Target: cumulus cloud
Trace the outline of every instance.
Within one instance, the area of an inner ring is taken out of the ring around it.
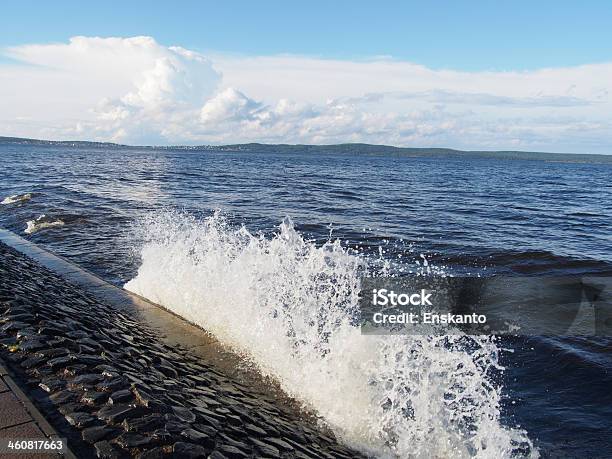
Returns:
[[[509,148],[612,153],[611,95],[612,63],[520,72],[465,72],[432,69],[409,62],[381,59],[359,61],[331,60],[292,56],[248,57],[200,54],[183,48],[162,45],[150,37],[116,38],[74,37],[67,43],[18,46],[4,50],[3,54],[20,63],[0,64],[0,119],[6,134],[48,138],[76,138],[152,144],[262,142],[308,143],[365,142],[415,146],[444,146],[475,149]]]
[[[9,125],[22,113],[27,113],[29,118],[37,120],[37,126],[47,126],[39,131],[23,129],[16,130],[24,135],[90,138],[101,140],[130,141],[165,140],[163,133],[169,121],[179,122],[191,112],[196,113],[201,106],[214,92],[220,80],[220,75],[203,55],[178,47],[165,47],[150,37],[115,38],[74,37],[67,44],[29,45],[9,48],[3,53],[23,64],[0,66],[0,96],[10,102],[0,110],[0,117]],[[24,127],[29,123],[15,123]]]

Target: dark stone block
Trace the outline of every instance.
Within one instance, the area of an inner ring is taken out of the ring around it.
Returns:
[[[249,423],[244,425],[244,428],[249,434],[262,437],[268,435],[266,431],[259,427],[255,425]]]
[[[140,434],[135,432],[125,432],[115,439],[116,443],[125,448],[133,448],[146,446],[152,443],[152,438]]]
[[[71,385],[76,386],[93,385],[102,380],[102,376],[97,374],[83,374],[76,377],[71,381]]]
[[[146,413],[147,412],[140,407],[134,407],[127,405],[122,404],[118,405],[108,405],[101,408],[97,414],[98,418],[114,424],[120,423],[127,418],[134,418]]]
[[[160,403],[157,399],[150,394],[150,390],[145,389],[142,384],[132,384],[131,390],[135,398],[137,403],[143,406],[147,407],[151,407],[156,403]]]
[[[75,401],[77,397],[75,393],[68,390],[64,390],[50,395],[49,397],[52,402],[58,405],[61,405]]]
[[[58,410],[61,414],[66,415],[76,412],[87,411],[87,406],[80,403],[75,402],[73,403],[69,403],[59,406]]]
[[[206,425],[198,423],[193,425],[193,428],[200,432],[204,433],[205,434],[210,437],[214,437],[217,434],[218,430]]]
[[[230,445],[235,447],[243,451],[247,451],[251,448],[245,443],[232,438],[225,434],[220,434],[219,437],[219,441],[220,443]],[[249,438],[245,436],[241,433],[240,438]]]
[[[108,394],[101,392],[91,391],[87,391],[80,400],[87,405],[98,405],[104,403],[108,397]]]
[[[62,356],[64,357],[59,357],[52,359],[47,362],[47,365],[54,370],[68,366],[72,361],[72,357],[70,356]]]
[[[97,365],[101,364],[105,362],[105,359],[99,356],[87,355],[83,354],[79,354],[75,356],[75,360],[79,362],[80,363],[88,365]]]
[[[127,380],[121,377],[119,377],[112,379],[103,381],[99,383],[95,386],[97,390],[104,392],[115,392],[123,389],[127,389],[128,385]]]
[[[164,444],[168,444],[172,442],[172,436],[167,430],[162,428],[163,429],[157,429],[152,433],[152,437],[157,443]]]
[[[157,369],[163,373],[166,376],[173,378],[177,378],[179,376],[178,375],[177,371],[169,366],[163,365],[159,365],[161,366],[157,366]]]
[[[106,426],[94,426],[86,428],[82,431],[82,437],[85,442],[93,444],[108,438],[117,434],[119,430]]]
[[[229,459],[225,455],[218,451],[213,451],[208,457],[208,459]]]
[[[156,447],[154,448],[143,452],[137,456],[136,455],[137,459],[163,459],[165,456],[164,450],[160,447]]]
[[[23,322],[17,321],[9,321],[0,327],[0,332],[3,334],[7,334],[29,326],[28,324]]]
[[[230,459],[239,459],[246,458],[250,455],[234,446],[228,445],[222,445],[216,449],[225,456]]]
[[[19,346],[20,350],[24,351],[25,352],[31,352],[45,348],[47,346],[45,342],[39,340],[27,339],[29,340],[22,341]]]
[[[240,417],[234,415],[230,415],[225,417],[229,424],[235,426],[241,426],[243,425],[243,421],[240,418]]]
[[[280,453],[278,448],[263,442],[257,439],[250,438],[251,441],[262,454],[266,456],[275,458],[280,457]]]
[[[120,455],[118,449],[107,441],[101,441],[94,444],[94,449],[95,447],[97,457],[100,459],[119,459]]]
[[[212,449],[215,444],[214,436],[210,436],[198,431],[194,429],[184,429],[180,434],[183,438],[191,442],[193,442]]]
[[[179,458],[191,459],[202,458],[206,458],[210,450],[209,450],[202,446],[190,443],[182,442],[178,442],[173,445],[172,452]]]
[[[183,407],[174,406],[173,405],[172,410],[177,417],[181,420],[188,423],[193,423],[196,419],[196,415],[188,409]]]
[[[40,366],[46,362],[46,358],[38,356],[34,356],[26,359],[21,362],[21,366],[26,369],[29,369]]]
[[[170,420],[165,423],[165,429],[170,433],[175,435],[190,427],[189,424],[176,420]]]
[[[65,387],[65,381],[59,379],[53,378],[49,378],[44,380],[39,383],[39,387],[44,391],[49,393],[59,391]]]
[[[90,414],[85,412],[76,412],[65,415],[66,420],[73,426],[80,428],[87,427],[93,424],[96,420],[96,418]]]
[[[218,431],[221,430],[222,425],[220,421],[214,418],[207,416],[199,414],[197,418],[199,422],[205,425],[207,425],[213,428]]]
[[[117,404],[131,401],[132,397],[133,397],[132,394],[129,390],[126,389],[113,392],[109,397],[108,403],[111,404]]]
[[[123,430],[129,431],[140,432],[140,433],[152,430],[163,425],[164,421],[163,416],[157,413],[152,413],[152,414],[139,418],[125,419],[122,424]]]
[[[280,438],[271,437],[267,437],[264,441],[273,445],[283,451],[293,451],[294,449],[292,446]]]

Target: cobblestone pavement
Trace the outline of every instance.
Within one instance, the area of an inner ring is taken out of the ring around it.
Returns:
[[[17,375],[22,386],[55,428],[69,439],[70,447],[78,457],[138,457],[147,458],[176,457],[245,458],[249,457],[320,458],[346,458],[361,457],[358,453],[340,444],[331,433],[316,426],[314,421],[233,379],[218,368],[186,351],[163,343],[153,330],[97,299],[13,249],[0,242],[0,355]]]

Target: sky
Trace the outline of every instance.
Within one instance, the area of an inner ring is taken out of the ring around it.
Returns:
[[[498,149],[612,154],[612,3],[606,1],[506,2],[485,1],[375,2],[343,1],[275,2],[140,2],[50,2],[12,1],[0,5],[0,135],[58,139],[98,140],[134,144],[217,144],[255,141],[273,143],[328,143],[363,142],[407,146],[494,150]]]

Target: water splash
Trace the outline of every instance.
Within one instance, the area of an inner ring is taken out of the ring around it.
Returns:
[[[11,204],[28,201],[33,197],[32,193],[24,193],[26,194],[21,194],[11,195],[4,198],[0,203],[1,204],[6,205]]]
[[[42,214],[37,219],[26,221],[26,227],[24,231],[25,234],[32,234],[43,229],[64,226],[65,222],[63,220]]]
[[[141,251],[142,263],[135,278],[126,284],[126,288],[164,306],[215,334],[221,341],[249,359],[265,374],[276,378],[286,392],[316,411],[345,443],[379,457],[537,457],[537,452],[524,432],[502,425],[500,418],[500,388],[493,382],[492,373],[501,370],[498,361],[499,349],[492,337],[455,336],[451,337],[363,336],[356,323],[360,278],[368,272],[368,261],[345,248],[336,240],[317,246],[297,233],[289,219],[283,222],[275,236],[270,238],[250,233],[245,227],[233,228],[218,214],[201,220],[184,214],[168,212],[148,216],[139,227],[145,241]]]

